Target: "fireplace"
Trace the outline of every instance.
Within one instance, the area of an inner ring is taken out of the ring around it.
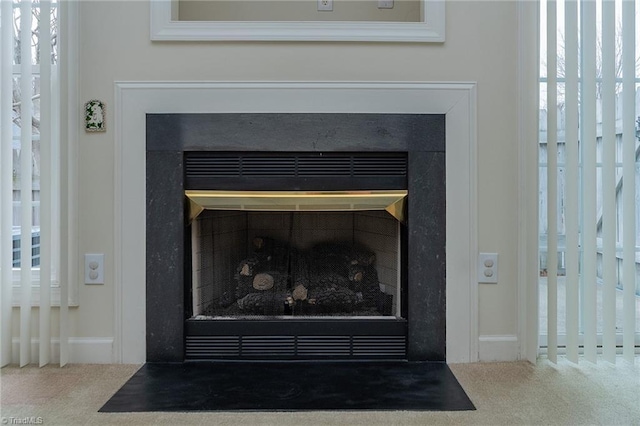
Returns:
[[[297,211],[268,211],[214,210],[201,213],[190,225],[191,243],[191,270],[187,267],[185,284],[191,287],[191,296],[186,308],[190,313],[190,320],[206,321],[231,319],[246,320],[299,317],[310,318],[321,317],[330,318],[379,317],[402,318],[403,278],[401,224],[387,212],[364,210],[356,212],[328,211],[301,212]]]
[[[399,359],[443,361],[445,356],[445,248],[444,115],[413,114],[151,114],[147,116],[147,361],[180,361],[192,359]],[[184,191],[209,190],[246,196],[246,192],[285,191],[288,197],[307,197],[307,203],[287,203],[298,207],[268,209],[229,204],[227,200],[197,216]],[[304,208],[318,203],[313,194],[345,194],[352,198],[401,190],[408,194],[398,219],[384,209],[358,207]],[[354,173],[354,164],[367,164],[362,174]],[[258,172],[251,174],[245,165],[253,165]],[[202,163],[208,163],[211,172],[203,172]]]

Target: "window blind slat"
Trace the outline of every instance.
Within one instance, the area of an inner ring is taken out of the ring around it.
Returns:
[[[596,190],[597,186],[596,165],[597,160],[596,153],[597,121],[596,110],[596,3],[592,1],[583,1],[581,5],[582,69],[581,91],[582,101],[581,122],[582,138],[582,221],[583,225],[582,236],[582,245],[583,249],[581,281],[584,298],[584,304],[582,308],[584,341],[584,354],[587,361],[596,363],[597,349],[597,327],[596,323],[597,307],[596,297],[597,291],[597,253],[596,249],[597,241],[597,209]]]
[[[68,196],[70,189],[78,183],[74,180],[77,176],[72,174],[75,170],[74,157],[75,153],[69,146],[69,140],[68,133],[78,124],[75,117],[69,115],[67,124],[63,128],[59,139],[68,141],[61,148],[59,170],[64,171],[60,178],[61,182],[67,189],[64,193],[66,197],[61,197],[60,207],[61,224],[67,232],[61,232],[60,245],[60,252],[65,253],[74,252],[75,247],[71,243],[78,235],[70,235],[75,229],[74,224],[77,220],[77,206],[70,205]],[[77,101],[70,89],[70,82],[64,76],[70,75],[67,68],[78,59],[69,57],[70,52],[64,48],[70,46],[73,41],[69,36],[71,25],[78,20],[76,7],[73,2],[64,1],[59,3],[60,59],[59,58],[60,68],[61,84],[60,110],[64,110],[65,106]],[[77,257],[69,256],[61,263],[60,280],[60,304],[59,317],[60,339],[60,366],[65,366],[69,360],[69,308],[68,304],[69,290],[69,281],[76,279],[73,271],[77,270]]]
[[[547,224],[548,231],[547,246],[547,267],[548,345],[548,359],[557,364],[557,345],[558,341],[557,318],[557,302],[558,294],[557,290],[558,258],[557,187],[558,172],[557,119],[557,103],[558,99],[557,86],[557,5],[556,1],[552,0],[547,3],[547,73],[548,77],[547,90],[547,103],[548,107],[547,122]]]
[[[60,203],[61,190],[60,171],[60,122],[61,118],[60,115],[61,106],[60,104],[59,65],[51,69],[53,85],[52,90],[51,133],[56,142],[51,148],[52,166],[56,171],[51,177],[51,182],[52,188],[55,188],[55,195],[51,201],[51,220],[52,228],[51,233],[52,249],[51,256],[52,272],[59,282],[61,258],[60,240],[61,236]]]
[[[565,75],[566,123],[565,127],[566,143],[566,191],[565,195],[566,207],[566,311],[567,357],[572,362],[578,362],[578,322],[579,276],[579,261],[578,248],[579,242],[578,213],[578,189],[578,75],[578,15],[577,0],[566,0],[565,5]]]
[[[32,57],[31,40],[32,20],[31,1],[25,1],[21,2],[20,29],[21,63],[21,100],[20,113],[21,126],[20,159],[20,171],[21,187],[20,191],[21,215],[21,245],[20,249],[21,289],[20,324],[20,367],[30,364],[31,358],[31,321],[32,277],[31,270],[32,248],[32,234],[33,230],[32,221],[32,190],[33,186],[32,175],[32,125],[33,109],[31,100],[32,86]]]
[[[39,365],[42,367],[50,362],[51,318],[51,298],[50,294],[51,282],[51,213],[52,186],[50,178],[42,178],[40,182],[41,199],[40,206],[40,296],[39,319]],[[51,161],[51,146],[53,141],[51,134],[51,59],[50,21],[51,5],[50,1],[44,0],[40,4],[40,79],[41,83],[40,94],[40,134],[41,176],[50,177],[52,172]]]
[[[635,54],[636,48],[635,44],[636,26],[635,20],[636,12],[634,1],[624,1],[622,5],[622,62],[623,81],[622,85],[623,109],[623,227],[623,270],[622,277],[624,281],[623,286],[623,357],[632,363],[635,355],[635,321],[636,309],[635,304],[636,272],[635,268],[636,225],[635,221],[636,211],[636,204],[635,163],[637,158],[634,135],[635,131]]]
[[[602,229],[603,245],[603,263],[602,267],[603,275],[603,349],[604,359],[610,362],[615,362],[616,347],[615,343],[616,293],[616,190],[615,163],[616,159],[615,94],[615,2],[606,0],[602,3],[602,122],[602,140],[603,164],[602,175],[603,209]]]
[[[12,26],[13,22],[11,2],[0,1],[0,105],[0,131],[1,169],[0,184],[1,192],[0,197],[1,201],[0,258],[2,307],[0,307],[1,317],[0,364],[4,366],[12,362],[12,268],[12,227],[13,221],[12,168],[12,146],[13,142],[12,127],[12,76],[13,68],[12,64],[13,42]]]

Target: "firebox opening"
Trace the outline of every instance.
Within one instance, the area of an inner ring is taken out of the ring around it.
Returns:
[[[206,210],[191,223],[192,267],[191,306],[194,320],[277,318],[281,319],[306,317],[361,318],[369,317],[395,319],[402,318],[401,239],[401,223],[385,211],[325,212],[265,212],[230,210],[223,211]]]

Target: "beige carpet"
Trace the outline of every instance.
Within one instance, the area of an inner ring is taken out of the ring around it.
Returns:
[[[620,359],[616,366],[602,362],[596,365],[582,362],[577,366],[562,359],[557,366],[541,359],[536,366],[525,362],[451,365],[452,370],[476,406],[478,411],[454,412],[416,412],[398,411],[376,412],[233,412],[223,413],[201,412],[179,413],[99,413],[98,410],[139,367],[132,365],[72,365],[61,368],[50,366],[43,368],[32,366],[21,369],[12,365],[1,370],[0,416],[3,424],[24,424],[25,420],[46,425],[150,425],[155,424],[178,425],[272,425],[276,426],[295,425],[299,426],[314,425],[410,425],[449,424],[516,425],[524,424],[541,425],[559,424],[568,425],[600,424],[607,425],[640,425],[640,357],[632,365]]]

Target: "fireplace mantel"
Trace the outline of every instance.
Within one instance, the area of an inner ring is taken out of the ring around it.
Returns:
[[[403,83],[116,83],[116,90],[116,236],[116,319],[115,360],[122,362],[143,362],[145,358],[145,279],[144,196],[145,128],[144,117],[146,113],[225,112],[276,112],[365,113],[446,114],[447,164],[447,256],[449,261],[447,267],[447,362],[469,362],[477,359],[477,296],[474,277],[476,245],[475,160],[475,84]]]

